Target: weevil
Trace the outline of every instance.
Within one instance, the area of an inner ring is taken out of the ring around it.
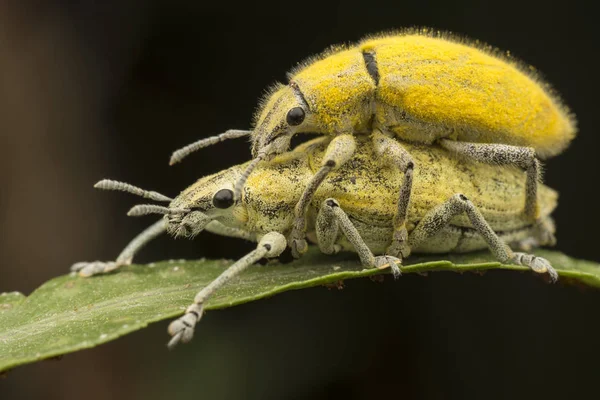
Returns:
[[[372,138],[376,145],[376,156],[406,172],[416,165],[401,144],[388,138],[398,138],[410,142],[430,144],[435,142],[459,155],[492,164],[519,166],[527,171],[525,213],[533,222],[540,217],[536,196],[541,167],[536,156],[543,158],[559,154],[576,134],[576,121],[574,116],[550,87],[537,74],[534,69],[493,48],[446,33],[426,29],[414,30],[368,37],[353,46],[335,46],[321,55],[310,58],[289,73],[287,85],[278,84],[272,87],[261,102],[252,131],[235,130],[191,144],[172,154],[171,163],[176,163],[197,149],[231,138],[251,136],[253,160],[234,187],[234,196],[238,199],[248,176],[259,161],[288,150],[292,136],[298,133],[313,132],[335,137],[330,144],[331,155],[310,180],[295,209],[295,220],[289,240],[296,258],[305,250],[306,213],[312,197],[324,178],[351,158],[355,145],[354,134],[374,132]],[[406,236],[404,221],[397,219],[396,237]]]
[[[125,191],[158,201],[171,201],[168,207],[150,204],[137,205],[128,214],[134,216],[158,213],[165,216],[133,239],[114,262],[77,263],[71,269],[85,276],[108,272],[131,262],[140,248],[160,234],[166,232],[176,237],[194,237],[203,230],[258,242],[256,249],[229,267],[214,281],[199,292],[182,317],[172,322],[168,329],[172,337],[168,347],[191,340],[195,326],[202,316],[204,303],[218,288],[263,257],[276,257],[284,251],[294,220],[294,209],[306,183],[311,179],[327,153],[328,141],[322,136],[257,166],[249,176],[239,202],[234,201],[234,185],[247,168],[248,162],[200,179],[172,200],[155,192],[148,192],[124,183],[105,180],[95,185],[99,188]],[[404,238],[403,257],[416,253],[470,252],[488,247],[500,262],[528,266],[535,272],[548,274],[553,281],[557,279],[556,272],[547,260],[530,254],[513,251],[506,243],[516,244],[523,248],[554,244],[554,226],[550,216],[557,203],[557,193],[544,185],[539,185],[540,219],[534,223],[525,217],[523,204],[525,177],[520,169],[510,166],[496,167],[470,160],[461,160],[440,146],[428,146],[403,143],[417,163],[414,172],[413,196],[405,218],[408,235]],[[400,274],[401,258],[383,254],[392,242],[394,226],[406,190],[404,173],[397,169],[383,168],[368,137],[360,137],[358,147],[351,160],[328,176],[316,192],[308,211],[308,237],[326,254],[334,254],[343,250],[355,251],[366,268],[390,266],[395,276]]]

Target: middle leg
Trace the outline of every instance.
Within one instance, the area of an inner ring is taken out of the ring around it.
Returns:
[[[400,189],[396,213],[393,220],[393,226],[394,230],[391,244],[387,249],[386,253],[393,256],[401,258],[407,258],[410,254],[410,248],[407,243],[408,237],[406,226],[406,222],[412,189],[414,167],[414,163],[411,156],[396,139],[382,133],[378,128],[373,131],[372,138],[376,154],[383,159],[384,164],[389,164],[398,168],[404,175],[404,179]]]
[[[80,262],[73,264],[70,271],[77,272],[81,276],[86,277],[111,272],[123,266],[131,264],[134,257],[145,245],[153,240],[157,237],[166,232],[166,221],[162,218],[137,235],[125,248],[124,248],[115,261],[105,262],[100,261],[88,262]]]
[[[330,198],[324,201],[317,216],[316,225],[316,232],[317,240],[320,250],[326,254],[336,254],[341,248],[336,242],[339,236],[340,229],[344,235],[353,246],[358,255],[363,265],[368,268],[377,268],[389,264],[395,277],[399,276],[401,272],[398,266],[401,262],[399,258],[389,255],[379,256],[375,256],[369,248],[354,225],[335,199]]]

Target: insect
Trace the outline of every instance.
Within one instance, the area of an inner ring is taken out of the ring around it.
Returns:
[[[233,188],[249,164],[238,165],[199,180],[172,200],[155,192],[149,192],[124,183],[106,180],[95,184],[97,188],[127,191],[156,201],[171,201],[168,207],[146,204],[133,207],[128,214],[134,216],[158,213],[165,216],[132,240],[114,262],[77,263],[71,269],[85,276],[108,272],[130,263],[140,248],[160,234],[166,232],[176,237],[194,237],[203,230],[259,242],[256,249],[236,262],[200,292],[182,317],[170,324],[169,331],[172,336],[169,347],[191,340],[195,326],[202,316],[204,303],[218,288],[263,257],[277,257],[287,246],[286,236],[290,234],[294,219],[294,207],[302,193],[304,184],[309,181],[327,153],[328,140],[322,136],[257,166],[248,177],[241,202],[235,202]],[[535,224],[525,217],[523,204],[525,177],[520,170],[509,166],[499,167],[458,159],[442,147],[406,144],[406,148],[417,162],[414,177],[414,195],[406,217],[407,235],[404,257],[413,252],[429,253],[468,252],[488,247],[500,262],[529,266],[535,272],[549,274],[552,280],[558,279],[556,272],[547,260],[525,253],[513,252],[506,243],[514,243],[523,247],[554,244],[554,228],[550,215],[556,205],[557,193],[543,185],[539,186],[540,218]],[[326,254],[334,254],[344,249],[357,252],[362,264],[369,268],[390,265],[395,275],[400,273],[400,258],[383,254],[392,240],[398,205],[405,194],[404,173],[398,169],[382,168],[369,137],[357,137],[359,145],[351,160],[324,180],[309,206],[308,237]]]
[[[367,38],[352,47],[338,46],[302,63],[288,74],[289,84],[275,85],[265,96],[256,115],[253,131],[235,130],[191,144],[172,154],[171,163],[179,162],[193,151],[227,139],[251,136],[253,160],[234,186],[234,198],[239,199],[246,180],[259,161],[288,150],[293,135],[306,132],[319,133],[333,137],[328,150],[331,155],[309,181],[295,208],[295,218],[289,242],[296,257],[306,250],[305,231],[308,206],[317,189],[327,175],[350,159],[356,146],[354,135],[371,132],[377,156],[387,165],[398,167],[409,176],[415,164],[406,148],[392,138],[427,144],[436,143],[459,155],[495,165],[515,165],[527,171],[525,206],[526,214],[533,222],[539,218],[537,187],[540,180],[540,165],[536,155],[543,158],[559,154],[576,134],[576,119],[554,92],[528,67],[489,47],[428,29],[421,29]],[[388,250],[390,255],[398,255],[400,239],[406,236],[405,220],[397,219],[395,228],[396,238]]]

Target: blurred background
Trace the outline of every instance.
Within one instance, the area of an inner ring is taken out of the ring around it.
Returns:
[[[130,195],[95,191],[91,185],[102,178],[114,178],[173,196],[199,177],[249,159],[249,145],[240,139],[196,153],[180,165],[168,167],[170,152],[201,138],[233,128],[248,128],[260,94],[298,62],[332,44],[358,40],[366,34],[409,26],[429,26],[476,38],[505,50],[540,69],[578,116],[580,133],[567,152],[546,163],[545,183],[561,191],[560,205],[555,214],[558,230],[558,249],[574,257],[599,261],[596,230],[600,222],[596,204],[600,115],[598,108],[598,37],[595,13],[575,1],[563,2],[390,1],[282,2],[278,4],[165,0],[0,1],[0,292],[17,290],[28,293],[50,278],[65,273],[74,261],[114,258],[125,244],[153,220],[126,218],[125,213],[138,200]],[[598,369],[600,326],[596,312],[600,304],[600,292],[561,284],[550,286],[527,274],[492,272],[482,276],[441,273],[425,277],[409,276],[379,284],[367,280],[346,282],[345,290],[309,289],[208,315],[192,344],[168,353],[165,347],[167,321],[100,347],[13,370],[0,381],[1,399],[133,399],[196,398],[219,399],[359,399],[393,397],[436,399],[523,398],[581,398],[594,392]],[[250,248],[248,244],[203,234],[195,241],[157,240],[138,257],[139,262],[172,258],[239,257]]]

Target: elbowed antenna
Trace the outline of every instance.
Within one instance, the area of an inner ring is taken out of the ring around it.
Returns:
[[[129,193],[148,199],[156,201],[165,202],[169,202],[173,200],[172,198],[166,196],[154,191],[147,191],[133,185],[118,181],[106,179],[97,182],[94,186],[94,188],[105,190],[110,190],[121,191]]]
[[[140,205],[137,205],[133,207],[128,211],[127,216],[142,216],[152,214],[160,214],[165,215],[178,214],[182,214],[186,213],[190,211],[189,209],[184,209],[170,208],[156,205],[148,204],[144,204]]]
[[[175,151],[172,155],[170,159],[169,165],[173,165],[182,161],[186,157],[192,153],[198,150],[221,142],[230,139],[234,139],[245,136],[248,136],[253,132],[248,130],[229,130],[221,134],[200,140]]]

